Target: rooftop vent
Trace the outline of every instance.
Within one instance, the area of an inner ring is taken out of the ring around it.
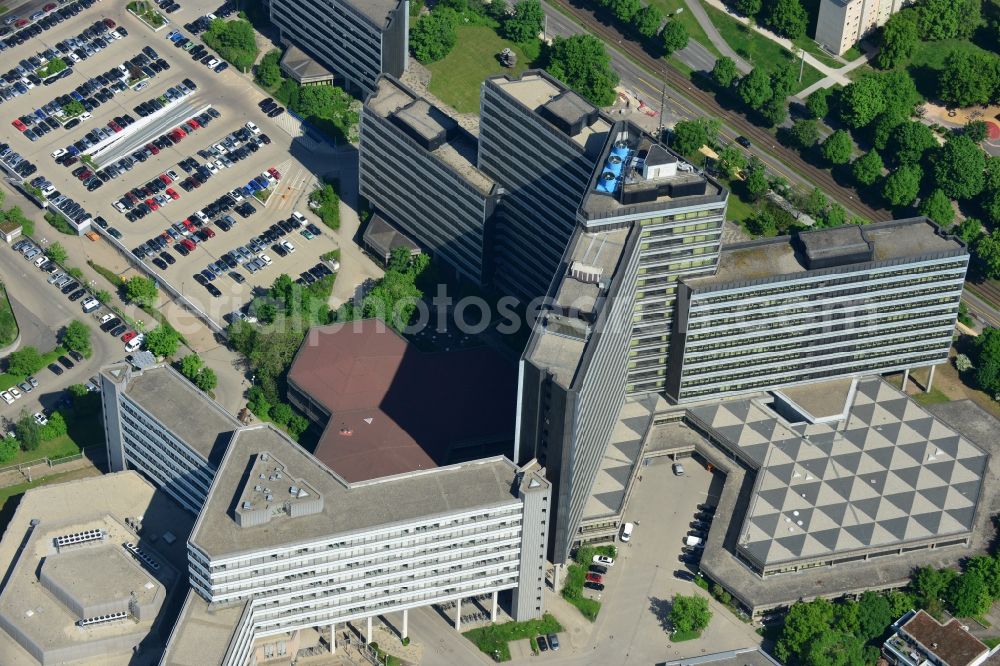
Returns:
[[[602,268],[582,263],[578,261],[573,261],[570,267],[570,275],[581,282],[589,284],[598,284],[601,280],[603,272]]]

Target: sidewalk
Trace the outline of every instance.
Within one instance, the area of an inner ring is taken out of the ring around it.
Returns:
[[[736,52],[721,35],[718,30],[712,22],[704,8],[698,0],[685,0],[687,6],[716,48],[724,55],[732,59],[735,63],[737,68],[742,74],[746,74],[751,71],[752,67],[749,63],[736,53]]]

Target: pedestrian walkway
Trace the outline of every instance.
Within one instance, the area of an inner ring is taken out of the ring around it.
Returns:
[[[735,51],[721,35],[698,0],[685,0],[688,7],[700,25],[714,45],[723,55],[732,59],[735,63],[737,68],[742,74],[746,74],[750,72],[752,68],[750,64],[735,52]]]
[[[814,90],[829,88],[839,83],[848,73],[869,62],[876,52],[872,51],[850,62],[840,69],[836,71],[839,76],[825,76],[818,81],[797,93],[796,97],[805,100]],[[851,79],[847,76],[849,83]]]

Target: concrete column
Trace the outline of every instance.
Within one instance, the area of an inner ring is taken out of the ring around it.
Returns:
[[[402,635],[403,640],[408,637],[408,609],[404,609],[403,612]]]
[[[909,376],[909,368],[907,368],[906,370],[905,368],[902,384],[902,389],[905,394],[906,391],[906,387],[908,382]]]
[[[456,606],[455,627],[456,631],[460,631],[461,625],[461,599],[459,598],[456,602]]]
[[[336,623],[331,623],[330,627],[331,635],[330,645],[331,651],[331,655],[336,653]]]
[[[927,384],[925,391],[928,394],[932,389],[934,374],[936,366],[930,366]]]
[[[372,618],[370,615],[367,619],[367,633],[366,644],[372,643],[373,628],[372,627]]]
[[[498,604],[498,591],[495,589],[492,595],[491,623],[496,621]]]

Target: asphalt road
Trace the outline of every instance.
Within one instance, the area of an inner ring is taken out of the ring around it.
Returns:
[[[749,122],[743,115],[720,106],[712,94],[696,88],[685,75],[668,66],[665,61],[651,57],[636,44],[613,28],[600,23],[591,12],[577,7],[567,0],[550,0],[544,5],[548,19],[548,30],[553,35],[568,36],[589,31],[607,43],[612,66],[618,73],[624,86],[631,89],[650,106],[658,109],[664,78],[667,85],[667,103],[669,108],[664,110],[664,123],[671,126],[676,120],[697,118],[709,115],[722,119],[721,137],[729,142],[739,135],[747,136],[754,146],[751,152],[764,162],[770,170],[795,183],[819,187],[850,211],[875,221],[892,219],[891,211],[873,208],[857,200],[853,189],[840,186],[829,172],[818,168],[803,160],[796,152],[781,146],[770,132]],[[567,16],[563,11],[570,13],[574,18]]]
[[[92,330],[92,355],[58,377],[45,367],[36,374],[40,386],[32,392],[17,400],[10,406],[0,401],[0,416],[16,421],[22,410],[34,413],[40,408],[53,409],[63,396],[63,390],[72,384],[83,383],[98,372],[102,365],[125,357],[123,342],[101,331],[93,314],[83,314],[80,301],[72,302],[58,289],[47,283],[48,274],[36,268],[19,253],[4,244],[0,248],[0,277],[13,301],[30,310],[32,316],[23,323],[21,348],[35,345],[41,352],[47,352],[54,346],[60,330],[75,319],[85,322]],[[22,309],[14,305],[16,317]],[[22,325],[20,316],[17,324]]]

